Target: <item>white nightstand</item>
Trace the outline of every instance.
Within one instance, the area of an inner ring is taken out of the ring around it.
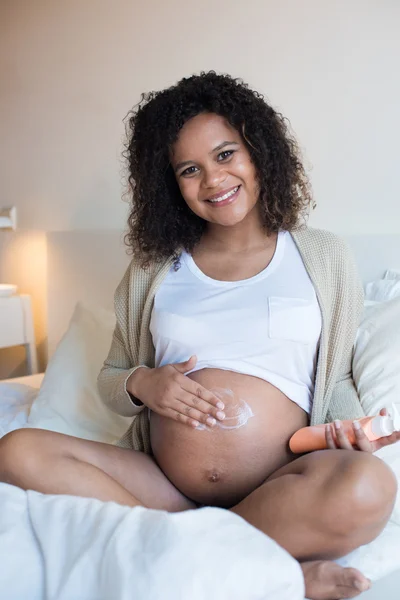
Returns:
[[[0,297],[0,348],[3,348],[20,345],[24,345],[26,349],[29,375],[38,373],[37,357],[32,312],[31,299],[29,295],[22,294],[8,297]]]

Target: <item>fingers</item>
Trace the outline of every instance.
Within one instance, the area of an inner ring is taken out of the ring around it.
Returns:
[[[197,357],[196,355],[192,355],[188,360],[180,363],[176,363],[172,365],[177,371],[183,374],[193,369],[195,366],[197,362]]]
[[[371,443],[361,427],[358,421],[353,421],[353,430],[355,435],[357,447],[362,451],[373,453],[373,447]]]
[[[335,433],[336,437],[336,441],[337,447],[342,449],[353,450],[353,447],[351,443],[346,434],[341,422],[339,420],[335,420],[334,423]]]
[[[218,413],[224,410],[225,406],[224,402],[213,393],[196,382],[185,376],[182,376],[182,379],[177,380],[180,386],[182,391],[177,398],[190,406],[194,406],[196,409],[205,414],[213,414],[216,418],[223,419],[224,415],[218,417]]]
[[[197,407],[204,412],[209,409],[209,406],[222,410],[226,407],[225,406],[221,399],[205,388],[196,382],[191,380],[188,377],[185,383],[185,388],[193,397],[193,401],[198,403]]]
[[[214,406],[205,400],[198,396],[188,392],[182,391],[182,393],[176,398],[181,402],[189,408],[197,413],[196,419],[197,418],[204,421],[204,417],[209,415],[221,421],[225,419],[225,413],[217,407]],[[225,406],[222,402],[218,401],[220,406]]]
[[[186,415],[178,410],[173,409],[171,408],[167,408],[163,416],[167,417],[186,425],[193,429],[194,429],[200,425],[200,422],[188,415]]]
[[[208,415],[201,413],[182,403],[177,403],[176,408],[168,408],[164,413],[166,417],[171,418],[192,428],[197,428],[201,423],[211,428],[213,428],[216,424],[216,419]]]
[[[160,403],[163,410],[160,414],[178,421],[196,429],[200,422],[212,428],[216,425],[217,419],[221,421],[225,418],[225,414],[197,397],[194,397],[191,393],[180,394],[180,397],[168,401],[168,403]],[[201,405],[202,410],[198,409]]]
[[[325,437],[328,450],[329,449],[342,449],[353,450],[357,449],[361,451],[372,453],[374,450],[373,445],[364,432],[359,422],[354,420],[352,424],[357,448],[354,448],[349,439],[341,422],[338,420],[331,424],[327,424],[325,427]],[[381,445],[386,445],[395,442],[390,439],[392,436],[387,437],[380,440],[386,439]]]
[[[216,425],[217,419],[211,414],[201,412],[192,406],[189,405],[184,402],[178,402],[174,408],[175,411],[180,414],[192,421],[196,421],[197,425],[201,423],[210,427],[214,427]]]
[[[332,425],[328,423],[325,427],[325,437],[328,450],[329,449],[337,449],[337,447],[335,443],[332,431]]]

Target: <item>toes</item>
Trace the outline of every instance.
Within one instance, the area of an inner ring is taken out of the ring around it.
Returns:
[[[371,586],[371,582],[356,569],[352,568],[344,568],[332,561],[310,561],[301,564],[304,576],[306,588],[306,597],[316,600],[341,599],[352,598],[367,590]]]
[[[340,574],[340,578],[339,589],[341,594],[340,598],[346,598],[353,597],[357,595],[362,592],[366,591],[370,588],[371,584],[370,580],[360,573],[357,569],[350,568],[346,568],[341,570]]]

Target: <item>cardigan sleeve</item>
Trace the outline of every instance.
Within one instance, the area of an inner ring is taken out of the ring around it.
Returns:
[[[116,320],[116,325],[114,331],[110,350],[101,370],[97,380],[100,397],[107,407],[114,412],[123,416],[133,417],[141,412],[145,406],[135,404],[133,400],[139,401],[129,394],[126,388],[127,381],[132,373],[143,365],[138,365],[131,353],[128,339],[129,313],[128,309],[130,296],[129,292],[132,268],[132,262],[115,292],[114,301]]]
[[[337,419],[341,420],[361,418],[365,416],[351,373],[346,375],[343,379],[337,380],[332,395],[332,401],[327,413],[326,422],[331,422]]]
[[[340,283],[339,287],[340,301],[342,307],[341,316],[343,331],[339,337],[343,336],[342,355],[325,422],[330,422],[334,420],[355,419],[365,416],[353,378],[352,367],[355,340],[363,309],[363,303],[364,299],[363,288],[352,253],[346,243],[341,240],[340,248],[342,266],[340,274]]]

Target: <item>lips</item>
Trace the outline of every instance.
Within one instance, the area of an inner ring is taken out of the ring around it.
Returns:
[[[229,191],[219,195],[213,200],[207,200],[208,205],[210,208],[217,209],[230,205],[235,202],[239,195],[241,189],[241,185],[240,185],[233,188]]]
[[[221,197],[235,189],[240,186],[235,185],[237,186],[233,186],[230,188],[228,188],[216,194],[211,196],[206,199],[207,201],[211,201]]]

